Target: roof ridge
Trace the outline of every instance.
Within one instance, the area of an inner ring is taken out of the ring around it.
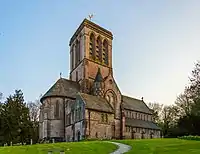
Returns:
[[[143,101],[141,99],[135,98],[130,96],[124,95],[121,96],[126,97],[140,101]]]
[[[94,95],[89,94],[85,93],[79,92],[80,94],[81,96],[81,94],[89,96],[95,97],[99,99],[102,99],[107,100],[105,98],[96,96]]]
[[[60,80],[64,80],[76,83],[78,83],[78,82],[65,78],[61,78],[56,81]]]

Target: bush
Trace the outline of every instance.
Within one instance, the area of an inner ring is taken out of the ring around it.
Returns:
[[[86,139],[80,140],[84,142],[85,141],[108,141],[110,139],[103,139],[93,138],[89,138],[91,139]]]
[[[178,137],[179,139],[192,140],[200,141],[200,136],[194,136],[188,135],[190,136],[184,136]]]

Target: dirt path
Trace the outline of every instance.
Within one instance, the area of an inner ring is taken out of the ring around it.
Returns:
[[[118,149],[115,151],[109,154],[122,154],[129,151],[131,148],[131,146],[124,144],[116,142],[112,142],[108,141],[110,143],[114,144],[118,146]]]

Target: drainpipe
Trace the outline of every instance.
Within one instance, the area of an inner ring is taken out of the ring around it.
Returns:
[[[84,103],[81,105],[83,106],[82,111],[82,117],[84,124],[84,139],[86,139],[86,135],[87,125],[87,121],[85,115],[85,110],[86,112]]]
[[[89,129],[89,137],[90,135],[90,111],[88,109],[88,117]]]

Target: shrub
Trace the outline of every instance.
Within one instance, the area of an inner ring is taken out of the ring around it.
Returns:
[[[184,136],[178,137],[179,139],[192,140],[200,141],[200,136],[194,136],[188,135],[190,136]]]

